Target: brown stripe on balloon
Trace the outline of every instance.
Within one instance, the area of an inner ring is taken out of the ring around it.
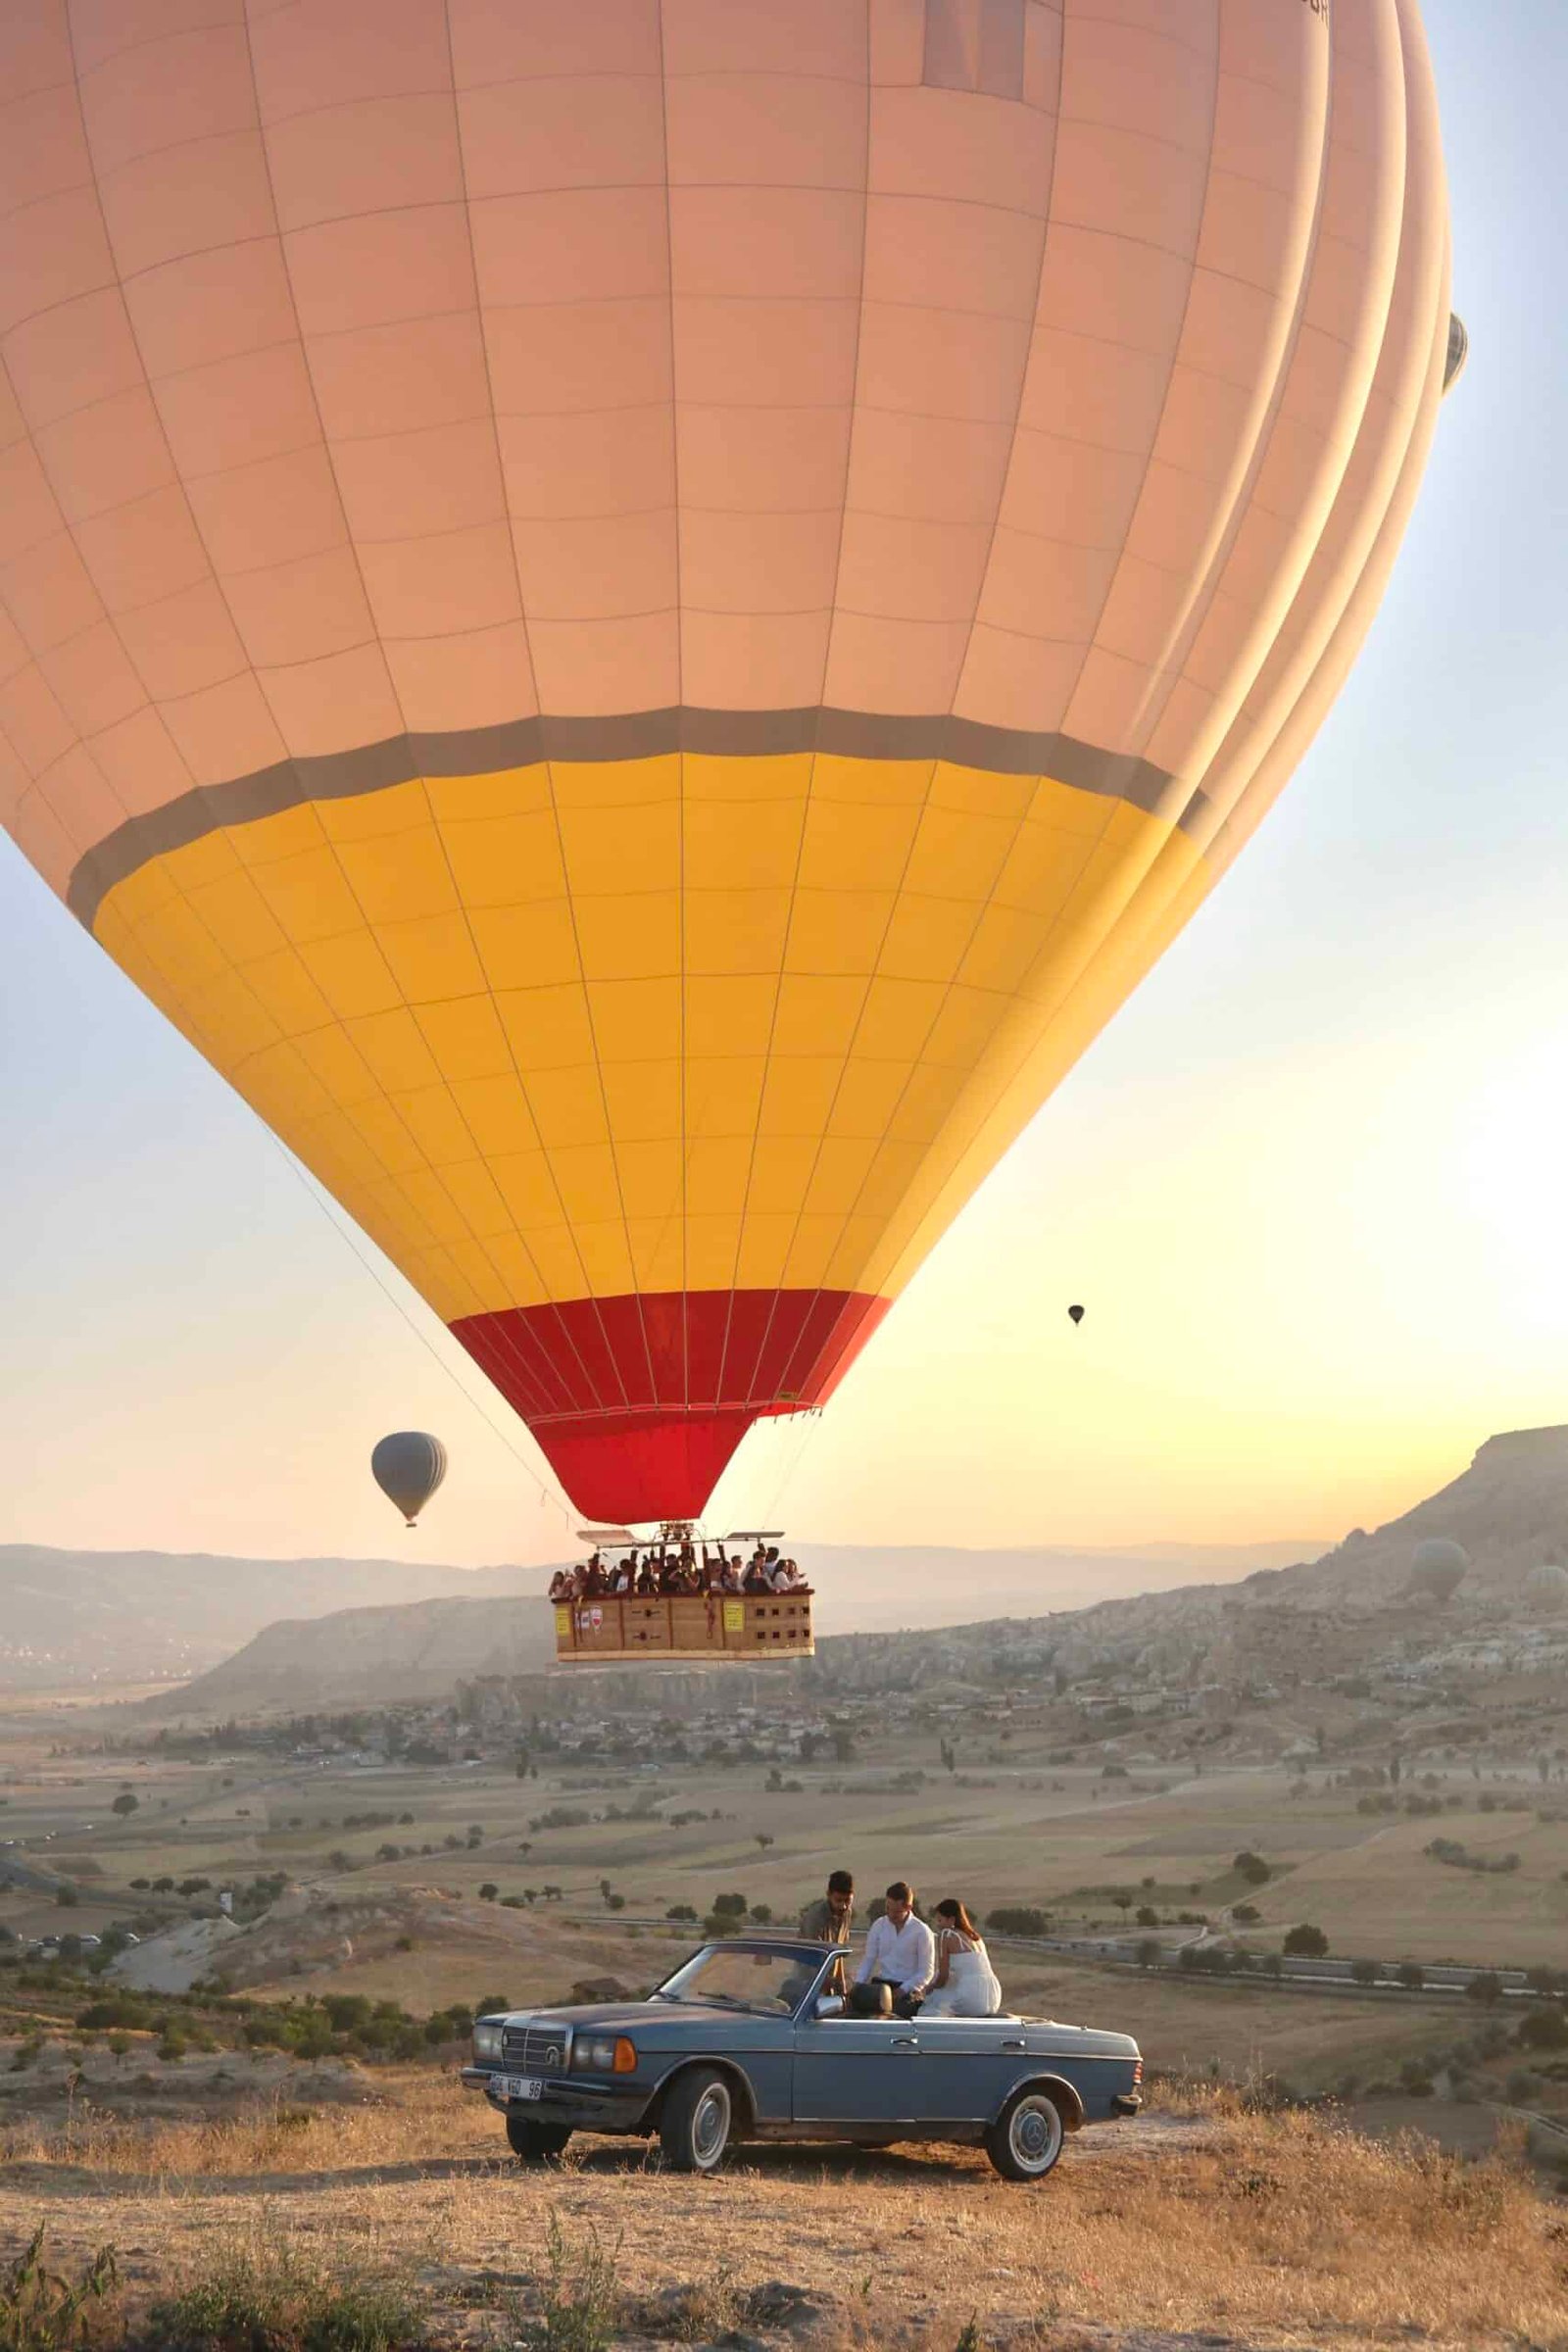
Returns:
[[[815,752],[867,760],[936,760],[1004,775],[1046,776],[1092,794],[1118,799],[1190,831],[1202,816],[1203,795],[1142,759],[1107,752],[1062,733],[1004,728],[948,714],[880,714],[821,707],[761,710],[731,710],[680,706],[609,716],[539,715],[486,727],[401,735],[347,751],[283,760],[225,782],[198,787],[122,824],[83,856],[73,871],[66,902],[89,930],[107,894],[145,864],[226,827],[242,825],[306,804],[366,795],[428,777],[479,775],[555,760],[585,763],[628,760],[683,752],[723,757],[764,757]]]

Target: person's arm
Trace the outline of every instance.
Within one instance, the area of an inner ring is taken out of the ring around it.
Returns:
[[[935,1968],[935,1942],[930,1930],[924,1923],[916,1919],[913,1924],[918,1931],[915,1954],[904,1983],[904,1990],[912,1995],[919,1995],[929,1987]]]
[[[872,1922],[862,1956],[855,1978],[857,1984],[871,1981],[877,1973],[876,1964],[879,1957],[884,1928],[883,1920],[879,1919]]]

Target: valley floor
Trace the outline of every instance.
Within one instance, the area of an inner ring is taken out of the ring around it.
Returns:
[[[1085,2132],[1040,2188],[1007,2186],[970,2150],[752,2149],[710,2182],[662,2175],[637,2143],[581,2141],[560,2168],[524,2173],[508,2159],[498,2123],[447,2072],[378,2075],[370,2103],[327,2109],[265,2108],[225,2121],[113,2126],[84,2115],[0,2165],[0,2254],[12,2255],[41,2222],[51,2266],[74,2277],[100,2246],[115,2247],[124,2296],[102,2342],[196,2278],[252,2295],[312,2277],[401,2296],[415,2340],[474,2347],[567,2342],[593,2352],[648,2341],[815,2346],[1023,2347],[1304,2346],[1534,2347],[1568,2352],[1568,2230],[1561,2201],[1546,2198],[1506,2152],[1466,2165],[1418,2140],[1374,2141],[1315,2114],[1249,2115],[1230,2094],[1167,2089],[1141,2122]]]

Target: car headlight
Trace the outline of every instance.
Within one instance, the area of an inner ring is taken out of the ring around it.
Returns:
[[[484,2061],[497,2060],[502,2056],[503,2027],[500,2021],[482,2021],[475,2024],[472,2035],[473,2052],[476,2059]]]
[[[571,2061],[573,2070],[620,2073],[635,2072],[637,2057],[634,2044],[625,2036],[579,2035],[573,2042]]]

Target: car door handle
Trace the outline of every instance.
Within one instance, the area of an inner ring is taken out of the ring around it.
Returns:
[[[890,2046],[894,2049],[910,2050],[917,2050],[920,2046],[917,2036],[897,2036],[892,2039]]]
[[[1013,2052],[1026,2052],[1027,2044],[1025,2040],[1020,2038],[1004,2039],[1002,2045],[1003,2051]]]

